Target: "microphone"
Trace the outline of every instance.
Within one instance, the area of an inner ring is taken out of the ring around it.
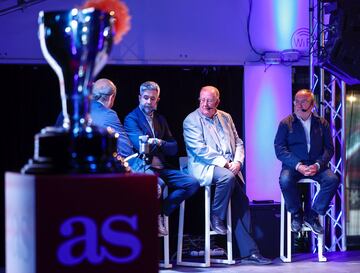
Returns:
[[[306,112],[313,106],[311,105],[306,109],[301,109],[302,112]]]

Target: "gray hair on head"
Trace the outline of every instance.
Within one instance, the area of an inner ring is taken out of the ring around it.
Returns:
[[[296,98],[296,95],[301,93],[304,94],[308,94],[311,98],[311,103],[315,103],[315,97],[313,92],[309,89],[301,89],[297,91],[295,96]]]
[[[94,100],[107,100],[111,95],[116,94],[117,89],[116,88],[115,84],[111,81],[107,79],[103,78],[98,80],[94,83],[92,92],[92,96]]]
[[[211,86],[210,85],[206,86],[203,86],[200,91],[200,93],[204,90],[210,91],[214,93],[218,100],[219,98],[220,100],[220,93],[218,89],[219,88],[214,87],[216,86]]]
[[[156,82],[152,81],[147,81],[143,83],[140,86],[140,95],[141,95],[145,92],[143,91],[152,90],[156,90],[158,94],[159,97],[160,93],[160,88],[158,84]]]

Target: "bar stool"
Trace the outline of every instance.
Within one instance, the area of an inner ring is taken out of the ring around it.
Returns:
[[[159,263],[159,267],[167,269],[172,268],[172,264],[170,262],[169,251],[169,227],[168,216],[165,216],[164,214],[164,224],[168,233],[168,235],[164,236],[163,237],[163,259],[164,257],[163,262],[161,262]],[[167,197],[168,193],[168,188],[166,185],[163,190],[163,199],[165,199]]]
[[[231,201],[229,201],[226,220],[227,224],[227,259],[211,259],[210,240],[210,236],[215,235],[219,235],[215,232],[211,231],[210,224],[210,216],[211,194],[211,186],[205,186],[205,234],[204,257],[204,262],[197,262],[183,261],[182,255],[183,243],[184,216],[185,212],[185,201],[182,202],[180,206],[179,217],[178,239],[177,252],[177,265],[187,266],[204,267],[210,267],[211,263],[235,264],[235,260],[233,259],[232,240],[231,210]],[[179,157],[180,169],[184,172],[186,172],[187,164],[187,157]]]
[[[291,237],[291,212],[287,212],[286,218],[285,216],[285,202],[282,192],[281,195],[281,216],[280,239],[280,259],[284,262],[291,262],[291,253],[292,255],[291,246],[292,242]],[[323,256],[324,240],[324,234],[318,234],[317,237],[318,259],[319,262],[327,262],[327,257]],[[314,201],[320,190],[320,184],[316,181],[312,179],[307,178],[303,178],[298,181],[298,183],[310,183],[314,185],[316,189],[312,202]],[[303,226],[301,231],[312,231],[308,227]],[[285,249],[285,225],[286,227],[286,249],[287,255],[284,254]],[[320,222],[323,226],[324,222],[324,216],[320,216]]]

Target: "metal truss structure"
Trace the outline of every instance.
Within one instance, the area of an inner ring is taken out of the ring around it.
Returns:
[[[325,247],[326,251],[346,251],[346,224],[345,219],[346,215],[345,204],[346,159],[345,118],[346,84],[342,81],[323,69],[318,65],[318,61],[322,54],[327,54],[325,46],[328,36],[332,26],[327,21],[325,10],[326,1],[320,0],[309,0],[309,5],[310,15],[309,13],[310,51],[309,61],[310,69],[310,89],[313,91],[318,103],[318,110],[319,115],[327,119],[330,124],[334,141],[335,153],[332,161],[330,162],[331,168],[338,176],[341,182],[336,194],[329,209],[326,214],[324,223],[326,232]],[[314,248],[317,244],[313,243]]]

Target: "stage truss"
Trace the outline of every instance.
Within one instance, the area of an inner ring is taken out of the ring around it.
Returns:
[[[325,43],[331,26],[326,21],[326,16],[324,12],[324,1],[318,0],[309,0],[309,12],[310,54],[309,58],[310,72],[310,88],[315,94],[319,106],[317,110],[320,115],[328,120],[330,124],[334,141],[335,153],[332,161],[330,162],[331,168],[338,176],[341,182],[336,194],[332,201],[331,205],[325,216],[325,227],[330,226],[329,231],[326,227],[325,251],[346,251],[346,225],[345,218],[346,214],[345,205],[345,189],[346,167],[346,140],[345,136],[346,84],[317,65],[318,57],[325,48]],[[313,243],[315,248],[317,244]]]

